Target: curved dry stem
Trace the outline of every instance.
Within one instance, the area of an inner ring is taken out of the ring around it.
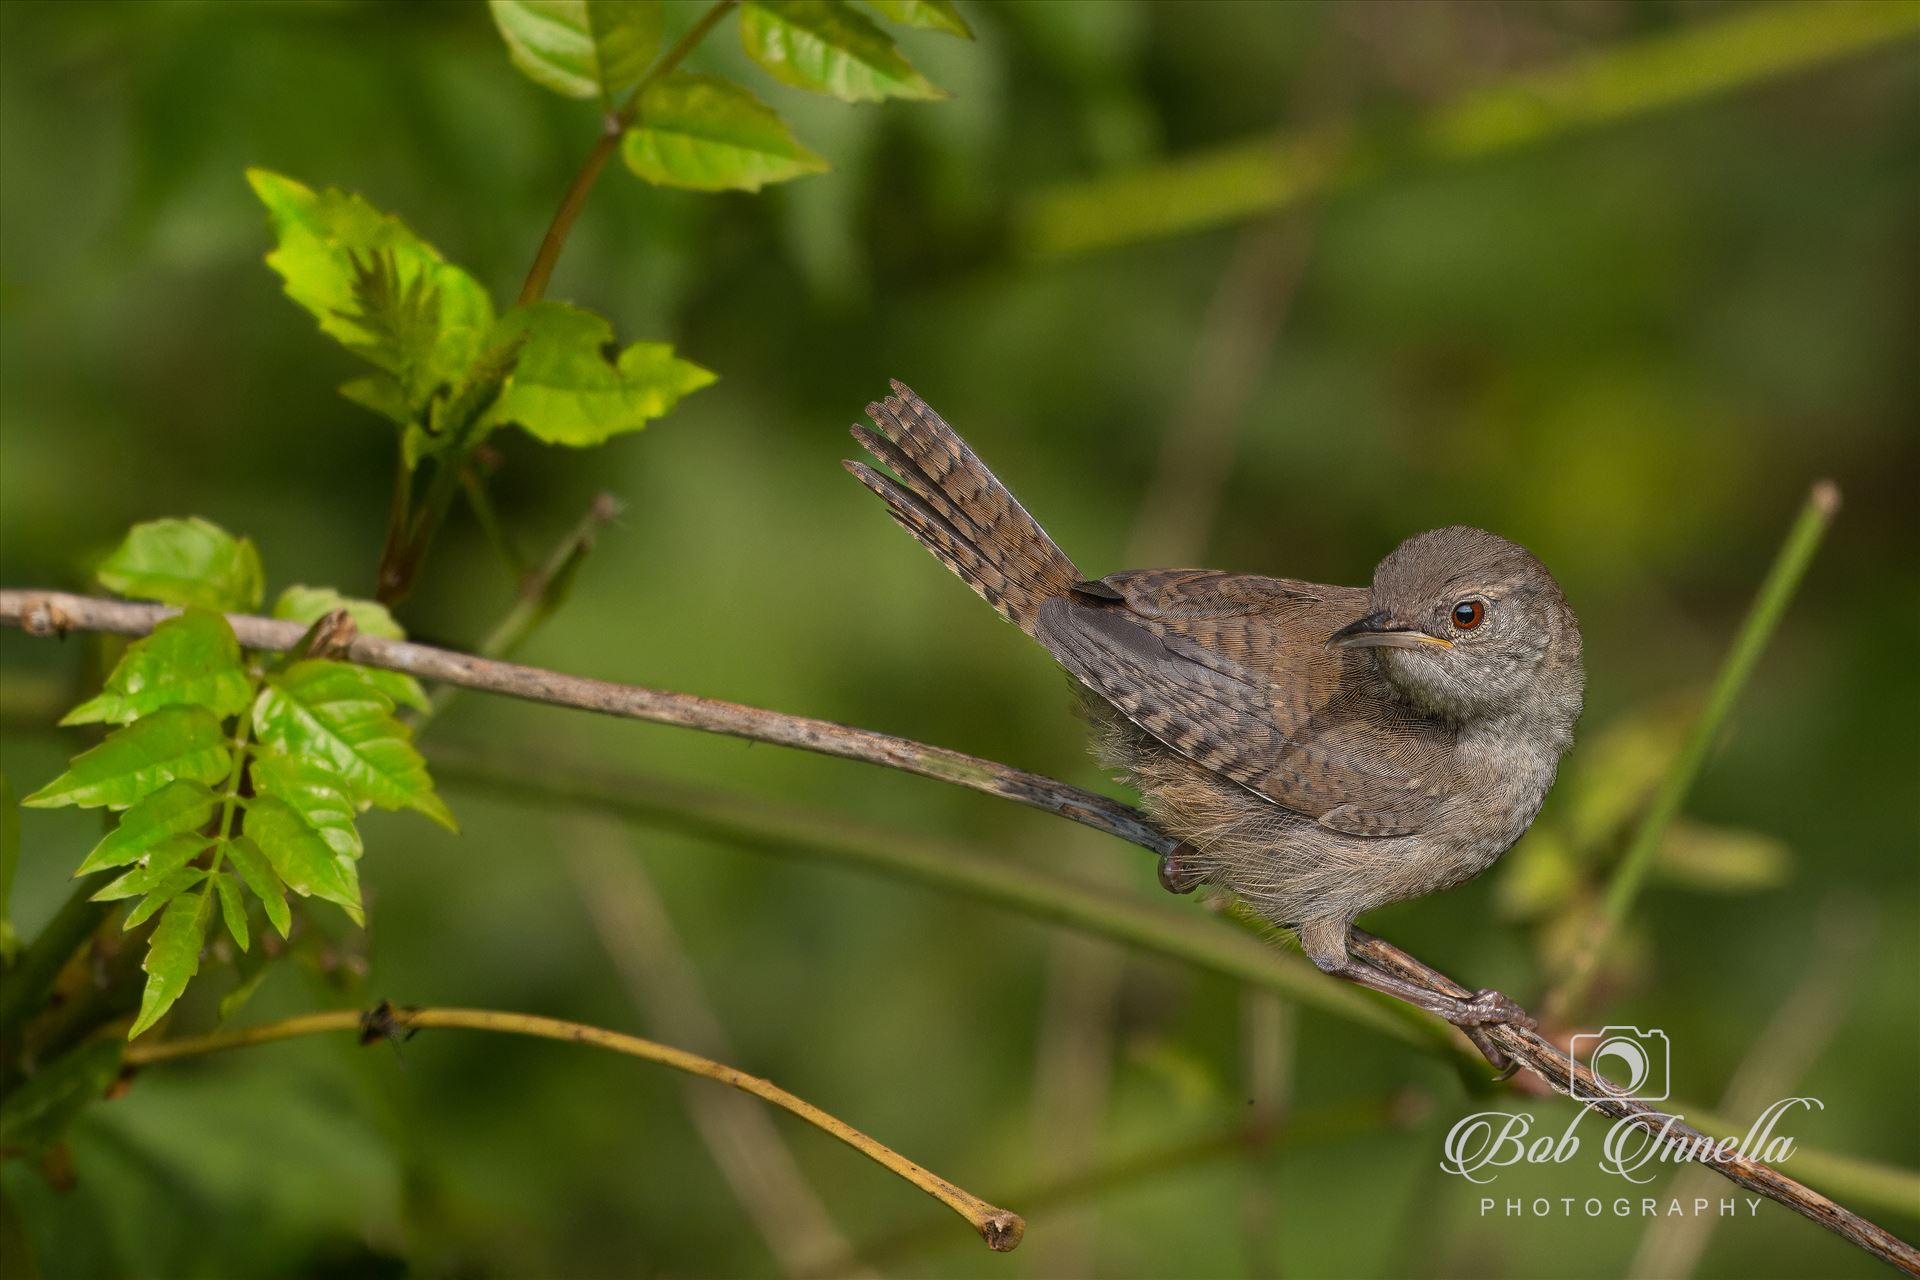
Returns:
[[[363,1043],[406,1036],[425,1028],[453,1028],[513,1034],[591,1045],[722,1083],[775,1105],[836,1138],[944,1204],[967,1221],[991,1248],[1001,1252],[1017,1247],[1025,1231],[1021,1216],[990,1204],[929,1171],[843,1121],[766,1080],[712,1060],[650,1040],[594,1026],[536,1015],[464,1008],[406,1008],[384,1003],[368,1011],[338,1010],[298,1016],[241,1030],[156,1042],[136,1041],[127,1047],[122,1061],[131,1068],[302,1036],[343,1031],[357,1031]]]

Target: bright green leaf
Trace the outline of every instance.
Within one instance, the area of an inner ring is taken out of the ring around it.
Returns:
[[[28,806],[128,807],[177,779],[211,783],[226,778],[231,761],[228,741],[218,719],[202,707],[168,706],[114,732],[97,746],[72,759],[68,770],[21,802]]]
[[[248,888],[261,902],[269,920],[284,938],[289,936],[291,919],[282,883],[264,853],[252,839],[242,835],[229,841],[225,849],[226,857]]]
[[[11,1090],[0,1102],[0,1149],[37,1155],[62,1142],[72,1122],[87,1105],[100,1098],[117,1079],[121,1070],[122,1044],[110,1038],[91,1042],[58,1057]]]
[[[202,892],[177,896],[169,903],[150,939],[148,951],[142,966],[149,977],[143,993],[140,1012],[127,1038],[133,1039],[152,1026],[176,1002],[198,970],[207,927],[206,898]]]
[[[275,797],[296,811],[340,856],[352,859],[360,857],[363,847],[355,822],[360,806],[354,801],[344,780],[316,758],[291,756],[274,752],[257,754],[250,765],[255,794]]]
[[[92,901],[112,901],[153,894],[167,886],[170,879],[214,842],[211,838],[195,833],[186,833],[163,840],[148,851],[140,865],[116,878],[91,896]],[[191,881],[173,887],[172,893],[190,885]],[[128,926],[140,922],[132,919]]]
[[[75,873],[75,877],[140,860],[155,846],[180,835],[193,832],[210,821],[219,801],[209,787],[200,781],[183,779],[169,783],[126,810],[118,825],[94,847]]]
[[[658,0],[489,0],[493,18],[507,44],[512,62],[532,81],[565,96],[585,99],[597,95],[608,109],[641,79],[660,44],[663,11]]]
[[[342,862],[322,837],[287,804],[273,797],[257,798],[250,806],[245,819],[245,835],[260,848],[285,886],[304,896],[316,896],[342,906],[356,923],[365,922],[356,883],[343,873]]]
[[[258,607],[263,593],[263,571],[257,550],[249,538],[236,538],[211,522],[197,517],[185,519],[164,519],[136,525],[100,567],[96,576],[103,585],[124,596],[219,611],[248,611]]]
[[[356,800],[391,809],[411,807],[453,830],[457,825],[435,793],[422,758],[411,744],[409,730],[391,715],[392,701],[369,685],[358,670],[331,660],[307,659],[274,674],[255,708],[255,730],[261,742],[290,756],[318,758],[344,781]]]
[[[381,372],[354,379],[340,385],[337,390],[344,398],[369,410],[404,429],[411,428],[416,416],[414,408],[408,401],[407,390],[390,374]]]
[[[797,141],[779,116],[738,85],[711,75],[677,74],[650,87],[643,96],[636,122],[625,134],[622,153],[629,168],[640,177],[658,185],[708,191],[729,190],[757,191],[764,185],[827,170],[827,162]]]
[[[741,11],[740,30],[745,52],[776,78],[792,86],[850,101],[879,101],[887,98],[934,99],[948,96],[911,66],[879,27],[841,0],[753,0]]]
[[[618,433],[636,430],[671,409],[682,397],[715,381],[713,373],[676,357],[667,344],[635,343],[610,362],[605,352],[614,344],[611,326],[599,316],[558,303],[540,302],[517,308],[502,319],[500,330],[525,335],[519,361],[487,416],[492,425],[515,423],[542,441],[579,447],[597,444]]]
[[[283,278],[287,295],[315,316],[324,332],[386,371],[395,381],[381,386],[390,394],[394,388],[417,419],[435,390],[458,379],[478,354],[480,341],[495,321],[492,302],[480,284],[394,217],[382,214],[358,196],[329,188],[319,193],[283,175],[253,168],[247,177],[270,214],[279,244],[266,261]]]
[[[231,936],[243,952],[249,949],[250,937],[246,910],[239,883],[229,873],[219,872],[214,875],[213,882],[220,904],[223,919]]]
[[[950,0],[866,0],[870,6],[889,20],[912,27],[951,34],[970,39],[974,38],[970,28]]]
[[[173,871],[150,890],[137,906],[131,911],[122,926],[123,930],[130,930],[142,924],[156,912],[205,879],[207,872],[205,868],[185,867]]]
[[[309,625],[333,610],[345,609],[360,632],[372,636],[397,640],[406,638],[404,631],[384,606],[376,602],[348,597],[333,589],[296,584],[283,591],[273,606],[272,617]]]
[[[103,722],[126,723],[166,705],[186,704],[203,706],[222,719],[237,714],[250,703],[253,693],[232,628],[219,613],[192,608],[159,624],[150,635],[130,645],[106,681],[103,692],[71,711],[60,723],[66,725]]]

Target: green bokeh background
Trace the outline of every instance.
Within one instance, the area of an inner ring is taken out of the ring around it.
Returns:
[[[1693,796],[1690,815],[1785,842],[1785,878],[1755,893],[1650,888],[1592,1019],[1668,1031],[1676,1095],[1715,1103],[1823,947],[1823,920],[1868,939],[1797,1091],[1827,1102],[1791,1129],[1809,1147],[1920,1167],[1920,811],[1916,811],[1916,375],[1920,333],[1920,61],[1912,38],[1830,66],[1473,163],[1403,166],[1292,217],[1308,247],[1276,339],[1263,347],[1205,561],[1220,566],[1355,583],[1406,533],[1459,520],[1512,535],[1554,567],[1586,626],[1590,705],[1569,770],[1606,725],[1703,688],[1810,482],[1834,477],[1846,507]],[[896,375],[937,404],[1091,573],[1117,570],[1163,446],[1205,367],[1210,306],[1251,233],[1233,226],[1047,262],[1021,254],[1016,215],[1039,190],[1280,128],[1393,129],[1456,92],[1520,69],[1739,13],[1739,4],[969,5],[976,44],[913,33],[902,44],[953,101],[848,108],[750,74],[728,27],[690,65],[748,78],[835,170],[755,197],[665,193],[609,170],[569,245],[551,294],[608,313],[623,340],[669,340],[722,379],[646,431],[581,454],[504,438],[495,494],[525,546],[551,545],[602,490],[627,504],[527,662],[898,732],[1099,787],[1058,671],[911,543],[839,469],[848,421]],[[1024,1249],[1001,1259],[912,1191],[813,1130],[777,1121],[799,1166],[852,1242],[934,1218],[934,1233],[881,1269],[904,1275],[1620,1275],[1648,1227],[1643,1219],[1482,1217],[1478,1189],[1438,1172],[1442,1135],[1476,1100],[1447,1066],[1321,1014],[1281,1017],[1285,1089],[1250,1097],[1247,1047],[1276,1033],[1229,982],[1144,955],[1108,963],[1034,921],[875,877],[567,816],[449,785],[462,836],[384,814],[367,821],[371,935],[339,934],[331,977],[282,965],[241,1019],[377,1000],[508,1008],[649,1031],[592,925],[571,853],[584,848],[644,865],[742,1067],[773,1079],[985,1197],[1023,1210],[1022,1190],[1222,1130],[1257,1104],[1335,1120],[1320,1140],[1164,1167],[1063,1207],[1035,1206]],[[509,298],[597,122],[514,72],[479,4],[8,4],[0,7],[0,582],[82,588],[88,563],[136,520],[197,513],[258,540],[271,580],[371,589],[392,472],[391,430],[333,393],[358,367],[280,295],[245,165],[363,192]],[[615,1057],[546,1043],[438,1032],[392,1050],[318,1038],[155,1070],[79,1125],[69,1194],[10,1163],[4,1182],[49,1275],[764,1275],[779,1271],[689,1120],[681,1077]],[[471,696],[433,727],[433,740],[687,780],[975,845],[994,857],[1094,880],[1168,908],[1145,853],[978,795],[840,760]],[[1534,1001],[1546,977],[1536,932],[1502,913],[1500,871],[1368,923],[1447,971]],[[45,727],[83,691],[97,643],[6,636],[4,768],[18,792],[40,785],[84,739]],[[402,617],[420,639],[471,646],[509,603],[514,585],[462,511]],[[1715,1230],[1700,1275],[1879,1275],[1876,1263],[1771,1204]],[[15,917],[30,937],[98,830],[94,814],[26,812]],[[1564,1167],[1509,1171],[1488,1195],[1616,1195],[1586,1155]],[[1035,1085],[1064,1046],[1092,1046],[1067,1095],[1095,1098],[1093,1126],[1075,1125]],[[1116,988],[1083,1027],[1059,993],[1087,970]],[[225,978],[202,978],[173,1032],[207,1025]],[[1918,1204],[1877,1217],[1912,1239]],[[1557,1133],[1572,1112],[1538,1103],[1541,1126]]]

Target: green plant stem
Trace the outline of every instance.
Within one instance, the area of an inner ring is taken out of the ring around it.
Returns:
[[[91,901],[91,895],[110,878],[103,872],[79,879],[71,894],[23,952],[0,984],[0,1046],[0,1054],[11,1060],[16,1036],[26,1021],[44,1005],[46,996],[61,969],[105,919],[115,904]]]
[[[485,484],[472,466],[462,472],[462,488],[477,523],[516,584],[521,583],[532,570],[528,561],[504,526]]]
[[[916,1164],[861,1131],[766,1080],[703,1057],[656,1042],[594,1026],[535,1015],[461,1008],[401,1008],[384,1004],[372,1011],[340,1010],[304,1015],[241,1030],[156,1042],[134,1042],[126,1048],[123,1061],[130,1068],[308,1035],[348,1031],[360,1033],[363,1042],[408,1035],[419,1029],[454,1028],[520,1035],[595,1046],[728,1085],[783,1109],[853,1148],[962,1216],[992,1249],[1005,1252],[1017,1246],[1025,1230],[1020,1216],[990,1204]]]
[[[517,299],[522,306],[543,298],[573,226],[604,169],[638,111],[640,100],[645,91],[676,68],[739,1],[719,0],[652,66],[619,108],[606,117],[601,134],[566,191],[550,223]]]
[[[1109,938],[1259,987],[1448,1059],[1479,1064],[1482,1059],[1444,1025],[1401,1004],[1327,978],[1296,954],[1282,952],[1230,924],[1074,883],[1049,873],[981,856],[966,846],[880,830],[825,814],[624,772],[597,770],[544,753],[536,760],[517,755],[510,763],[445,748],[430,752],[429,764],[444,786],[466,786],[483,794],[568,809],[586,808],[731,847],[822,861],[868,870]]]
[[[1677,817],[1733,707],[1802,580],[1840,505],[1840,492],[1831,481],[1816,482],[1762,584],[1677,759],[1665,775],[1607,887],[1600,916],[1547,1003],[1546,1015],[1551,1022],[1563,1021],[1584,997],[1605,947],[1625,921],[1672,822]]]
[[[1920,31],[1920,6],[1899,0],[1776,0],[1497,80],[1444,104],[1404,134],[1355,136],[1342,128],[1267,135],[1174,158],[1155,168],[1097,177],[1041,191],[1024,202],[1016,221],[1016,237],[1037,257],[1056,257],[1177,235],[1272,213],[1418,165],[1465,162],[1750,86],[1905,41]]]

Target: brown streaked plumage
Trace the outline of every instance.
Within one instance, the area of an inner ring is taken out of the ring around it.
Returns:
[[[885,501],[892,516],[995,609],[1045,646],[1081,685],[1098,755],[1130,778],[1152,819],[1184,844],[1162,864],[1162,882],[1180,893],[1209,882],[1237,892],[1270,921],[1296,929],[1307,953],[1323,970],[1398,996],[1472,1029],[1525,1016],[1497,991],[1452,1001],[1362,964],[1348,952],[1349,925],[1364,911],[1452,886],[1484,870],[1520,837],[1540,809],[1581,709],[1583,686],[1579,624],[1551,575],[1524,547],[1462,525],[1415,535],[1380,562],[1370,590],[1195,569],[1132,570],[1089,581],[943,419],[898,381],[892,396],[867,408],[878,430],[855,426],[852,433],[893,475],[851,460],[844,465]]]

